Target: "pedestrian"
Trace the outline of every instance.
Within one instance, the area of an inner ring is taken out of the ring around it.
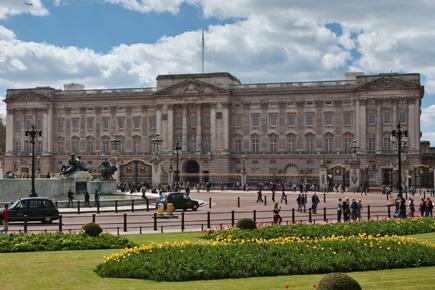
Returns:
[[[299,194],[297,198],[296,197],[296,201],[298,206],[298,212],[302,212],[302,194]]]
[[[312,208],[313,214],[316,214],[317,208],[317,206],[320,201],[320,200],[315,192],[312,197]]]
[[[185,189],[185,194],[188,199],[190,195],[190,187],[188,184]]]
[[[285,188],[283,185],[282,190],[281,202],[282,204],[283,200],[287,203],[287,196],[285,192]]]
[[[94,203],[95,201],[94,205],[95,207],[99,207],[99,203],[100,195],[98,190],[95,190],[94,195]]]
[[[351,210],[351,217],[353,221],[356,221],[358,216],[357,217],[358,208],[358,204],[355,199],[352,199],[352,202],[350,206]]]
[[[90,196],[88,192],[85,192],[84,201],[85,201],[85,205],[86,207],[90,207]]]
[[[272,191],[271,189],[272,193],[272,201],[275,202],[275,187],[276,186],[272,185]]]
[[[274,224],[278,224],[280,225],[282,221],[282,218],[279,213],[281,209],[281,207],[279,207],[278,203],[275,203],[273,211],[273,222]]]
[[[263,202],[262,195],[262,193],[261,188],[260,188],[257,193],[257,202],[256,200],[257,204],[259,202]]]
[[[70,190],[72,189],[70,189],[67,194],[68,202],[67,207],[70,208],[68,207],[73,207],[73,192]]]
[[[350,202],[348,198],[346,198],[346,200],[342,202],[343,210],[343,218],[344,222],[345,222],[349,221],[351,212],[350,211]]]
[[[2,221],[3,228],[0,232],[7,234],[8,230],[9,216],[8,204],[5,204],[3,209],[2,210],[0,216],[1,214],[1,223]]]
[[[410,197],[409,204],[409,212],[408,216],[410,217],[414,217],[415,209],[414,200],[411,198]]]
[[[406,218],[406,200],[402,197],[404,196],[400,196],[400,217],[402,218]]]
[[[303,211],[305,214],[306,210],[307,196],[307,194],[302,194],[302,199],[301,199]]]
[[[421,216],[422,218],[425,214],[425,203],[424,198],[421,198],[420,205],[419,203],[419,208]]]
[[[362,216],[362,212],[363,208],[362,201],[360,200],[359,199],[358,204],[357,215],[358,221],[361,221]]]
[[[339,198],[337,205],[337,222],[341,222],[343,210],[343,203],[341,198]]]
[[[425,206],[425,216],[428,217],[430,216],[431,218],[433,215],[433,204],[430,198],[429,197],[426,199]]]

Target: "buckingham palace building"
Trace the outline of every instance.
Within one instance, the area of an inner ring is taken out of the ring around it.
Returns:
[[[353,72],[345,74],[344,80],[245,84],[229,73],[217,73],[158,75],[155,88],[87,89],[82,84],[66,84],[63,90],[46,87],[7,90],[5,100],[7,107],[6,151],[4,158],[4,170],[13,172],[18,176],[31,171],[31,145],[24,132],[33,124],[43,132],[36,144],[36,172],[41,176],[57,173],[72,153],[82,156],[92,174],[98,176],[98,167],[104,155],[119,168],[114,177],[120,182],[164,184],[173,183],[177,168],[182,181],[249,184],[272,181],[299,183],[304,182],[318,184],[321,188],[334,183],[354,187],[364,184],[375,187],[385,184],[398,185],[398,157],[397,142],[392,135],[398,124],[409,133],[402,149],[402,186],[433,187],[433,164],[427,164],[425,156],[431,156],[428,142],[420,142],[420,109],[424,91],[419,74],[390,74],[368,75]]]

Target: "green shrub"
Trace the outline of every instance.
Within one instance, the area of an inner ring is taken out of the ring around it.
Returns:
[[[103,231],[101,227],[98,224],[94,223],[89,223],[82,226],[82,231],[90,236],[94,237],[99,236],[102,232]]]
[[[40,233],[36,234],[22,234],[0,235],[0,252],[20,252],[43,251],[75,250],[100,249],[116,249],[134,246],[134,243],[130,242],[128,239],[108,234],[101,234],[96,237],[80,234],[52,233]]]
[[[432,232],[435,232],[435,218],[415,218],[411,219],[392,220],[378,221],[342,223],[324,224],[307,224],[279,225],[259,227],[255,230],[246,231],[236,228],[232,228],[223,230],[211,231],[204,234],[202,238],[217,240],[230,238],[233,239],[257,239],[255,238],[269,239],[294,236],[297,237],[307,237],[309,238],[327,236],[346,236],[357,235],[361,233],[384,236],[387,235],[408,235]]]
[[[361,287],[356,280],[349,276],[345,274],[341,273],[332,273],[325,275],[319,282],[317,289],[320,290],[359,290],[363,289]]]
[[[107,258],[103,264],[98,265],[96,271],[101,277],[150,279],[160,281],[178,281],[252,277],[303,274],[311,274],[352,271],[362,271],[435,265],[435,248],[428,242],[419,242],[415,239],[400,237],[390,237],[374,238],[370,236],[361,236],[357,237],[333,237],[321,239],[284,238],[276,240],[234,241],[229,242],[207,241],[202,241],[198,243],[178,242],[141,245],[139,248],[126,249]]]
[[[243,218],[243,219],[238,220],[236,224],[236,227],[240,229],[256,229],[256,223],[251,219],[247,218]]]

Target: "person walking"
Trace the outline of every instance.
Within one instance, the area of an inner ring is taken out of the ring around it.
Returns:
[[[424,198],[421,198],[419,206],[419,208],[421,216],[422,218],[425,214],[425,202]]]
[[[4,207],[1,212],[1,220],[3,227],[3,228],[0,232],[7,234],[8,230],[9,216],[8,204],[5,204]]]
[[[306,211],[307,196],[308,195],[304,193],[303,195],[302,193],[301,203],[303,210],[304,214]]]
[[[341,198],[339,198],[337,205],[337,222],[341,222],[343,210],[343,203]]]
[[[298,206],[298,212],[302,212],[302,194],[299,194],[297,198],[296,197],[296,201]]]
[[[67,194],[68,202],[67,207],[70,208],[68,207],[73,207],[73,192],[70,190],[72,189],[70,189]]]
[[[410,198],[409,205],[409,212],[408,216],[410,217],[414,217],[415,209],[414,200]]]
[[[425,216],[428,217],[430,216],[431,218],[433,215],[433,204],[430,198],[428,197],[425,202]]]
[[[313,214],[316,214],[317,210],[318,202],[319,204],[320,200],[316,193],[314,193],[312,197],[312,210]]]
[[[278,203],[275,203],[273,211],[273,222],[274,224],[278,224],[280,225],[282,221],[282,218],[279,213],[281,209],[281,208]]]
[[[262,195],[262,191],[260,187],[257,193],[257,202],[256,200],[257,204],[259,202],[263,202]]]
[[[86,207],[90,207],[90,196],[88,192],[85,192],[84,201],[85,201],[85,205]]]
[[[350,217],[350,202],[348,198],[344,201],[343,201],[342,205],[343,209],[343,218],[344,222],[345,222],[349,221]]]
[[[353,221],[356,221],[357,220],[358,204],[355,199],[352,199],[352,202],[350,206],[351,210],[351,217]]]
[[[285,188],[286,187],[282,186],[282,190],[281,201],[280,201],[282,204],[283,200],[286,202],[287,202],[287,194],[285,192]]]
[[[275,188],[275,184],[272,184],[271,188],[272,196],[272,201],[275,202],[275,190],[276,192]]]
[[[95,190],[94,195],[94,205],[95,207],[99,207],[99,203],[100,195],[98,190]]]

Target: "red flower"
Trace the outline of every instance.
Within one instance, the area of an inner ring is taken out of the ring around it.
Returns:
[[[285,283],[284,288],[288,289],[290,287],[288,286],[290,285],[286,284]]]
[[[314,284],[313,283],[312,288],[317,288],[317,286],[318,285]]]

